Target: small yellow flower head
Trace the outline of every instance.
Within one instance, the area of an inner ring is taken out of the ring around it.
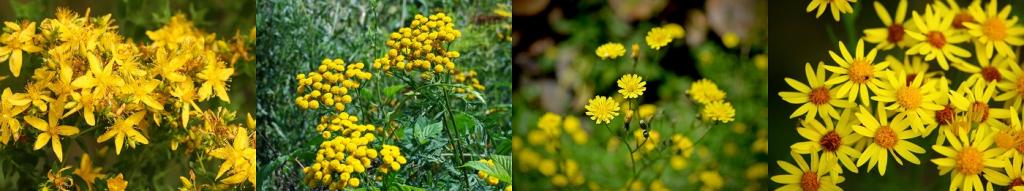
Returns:
[[[739,44],[740,40],[739,36],[736,34],[732,32],[726,32],[722,37],[722,41],[724,46],[728,48],[734,48]]]
[[[636,98],[641,95],[643,95],[643,93],[646,89],[646,82],[639,76],[635,74],[628,74],[621,77],[617,82],[617,83],[620,88],[618,92],[628,99],[631,98]]]
[[[674,39],[680,39],[684,37],[685,37],[685,32],[684,28],[680,25],[675,23],[669,23],[662,26]]]
[[[657,106],[656,106],[652,104],[642,104],[644,105],[640,105],[638,109],[638,113],[641,118],[645,120],[650,120],[653,116],[657,110]]]
[[[595,52],[600,58],[605,59],[612,58],[612,59],[620,57],[620,56],[624,55],[625,51],[624,47],[622,44],[618,43],[607,43],[603,45],[602,45],[597,48]]]
[[[20,76],[20,72],[23,58],[23,54],[39,52],[43,49],[35,45],[34,40],[36,37],[36,22],[22,22],[20,25],[13,22],[5,22],[5,31],[9,32],[0,36],[0,43],[5,44],[0,50],[0,63],[8,59],[11,72],[16,77]]]
[[[120,173],[115,177],[117,178],[112,178],[107,180],[107,188],[112,191],[124,191],[127,187],[128,182],[127,181],[123,179],[123,175]]]
[[[716,121],[726,123],[733,121],[735,116],[735,111],[731,103],[722,101],[715,101],[705,105],[701,112],[702,119],[706,121]]]
[[[714,101],[718,101],[724,99],[726,93],[718,89],[717,85],[706,79],[702,79],[692,83],[690,87],[686,92],[693,100],[699,103],[703,104],[707,104]]]
[[[639,50],[640,52],[639,45],[635,43],[631,45],[631,58],[636,59],[639,57]]]
[[[659,50],[660,48],[665,46],[672,41],[672,34],[667,30],[663,28],[659,27],[655,27],[650,30],[647,34],[645,39],[647,43],[652,49]]]
[[[597,124],[608,123],[615,117],[617,116],[620,108],[618,103],[609,97],[601,96],[597,96],[594,98],[589,100],[588,104],[585,107],[587,110],[586,114],[592,118]]]

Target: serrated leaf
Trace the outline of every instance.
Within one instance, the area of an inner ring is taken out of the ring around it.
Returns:
[[[437,122],[430,124],[426,125],[422,125],[418,123],[414,130],[414,134],[419,144],[423,144],[427,142],[431,139],[437,136],[441,131],[443,127],[441,122]],[[424,118],[419,118],[422,119]]]

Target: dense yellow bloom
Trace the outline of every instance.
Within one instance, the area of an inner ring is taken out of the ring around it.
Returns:
[[[843,190],[836,185],[845,181],[845,178],[841,176],[824,176],[834,169],[827,166],[835,161],[820,161],[817,153],[811,153],[810,160],[808,164],[802,155],[791,151],[790,155],[796,161],[796,165],[786,161],[779,160],[777,163],[787,174],[771,176],[772,181],[786,185],[775,190],[803,190],[807,191],[811,190],[834,191]]]
[[[107,188],[112,191],[122,191],[126,190],[128,182],[127,181],[123,179],[123,175],[119,172],[118,174],[115,178],[111,178],[107,180]]]
[[[927,136],[932,130],[924,128],[926,123],[934,123],[934,112],[944,108],[934,102],[945,92],[938,92],[933,88],[937,81],[932,79],[926,83],[924,81],[924,73],[918,73],[911,76],[902,72],[898,72],[886,71],[886,83],[879,86],[883,87],[874,93],[878,94],[872,98],[880,103],[890,104],[885,108],[888,110],[896,110],[899,116],[903,116],[910,124],[915,131],[922,136]],[[922,76],[920,77],[911,77],[913,76]]]
[[[196,76],[204,81],[198,92],[199,99],[204,101],[211,96],[214,91],[219,99],[226,102],[230,102],[230,98],[227,93],[226,89],[227,83],[234,72],[234,68],[226,68],[221,65],[225,64],[221,61],[209,61],[206,65],[204,70]]]
[[[36,22],[24,22],[20,25],[13,22],[5,22],[4,34],[0,35],[0,43],[4,43],[4,47],[0,47],[0,62],[7,61],[11,72],[15,77],[19,77],[23,59],[25,53],[33,53],[41,51],[43,49],[35,45],[36,31]]]
[[[17,116],[26,110],[30,101],[31,100],[25,99],[23,95],[12,94],[10,88],[5,88],[0,98],[0,140],[3,144],[7,144],[12,139],[17,140],[21,134],[22,125]]]
[[[860,156],[861,152],[852,147],[854,143],[860,141],[863,137],[852,130],[852,120],[856,120],[853,115],[855,108],[853,109],[845,109],[841,118],[838,123],[826,122],[824,125],[816,120],[812,119],[803,121],[801,127],[797,128],[797,132],[808,141],[799,142],[790,146],[793,152],[801,154],[820,153],[821,161],[837,161],[852,172],[857,173],[858,169],[854,163],[856,158]],[[841,168],[835,168],[835,174],[840,174],[844,170]]]
[[[669,30],[659,27],[654,27],[646,34],[645,40],[649,47],[655,50],[659,50],[660,48],[665,46],[673,40],[673,37]]]
[[[1002,185],[1008,184],[1010,180],[1006,175],[996,170],[997,169],[1008,165],[1006,161],[992,158],[1002,153],[1001,149],[990,148],[993,142],[992,132],[980,127],[975,134],[969,135],[965,133],[954,134],[953,132],[947,132],[944,134],[952,147],[940,145],[933,145],[932,149],[946,157],[932,159],[931,161],[937,165],[941,176],[953,171],[951,179],[950,190],[958,189],[965,190],[982,190],[983,186],[983,182],[980,178],[984,178],[986,182],[990,182]]]
[[[924,55],[926,61],[937,60],[940,66],[943,70],[948,70],[950,60],[954,63],[960,62],[964,62],[961,58],[971,57],[971,53],[966,50],[955,45],[970,40],[969,36],[957,32],[953,30],[953,26],[946,24],[953,22],[954,17],[948,17],[944,14],[933,10],[933,6],[928,5],[923,16],[916,11],[912,12],[913,18],[914,30],[906,30],[906,34],[919,42],[906,51],[906,55]]]
[[[833,85],[841,83],[837,93],[846,96],[850,102],[854,102],[859,99],[863,105],[867,105],[869,101],[869,93],[878,89],[877,84],[883,83],[878,78],[881,71],[887,68],[889,64],[888,62],[875,63],[877,49],[871,49],[866,56],[864,53],[864,40],[862,39],[857,42],[855,55],[851,55],[843,42],[839,42],[841,57],[833,51],[829,51],[830,56],[839,66],[826,65],[825,68],[834,73],[833,77],[826,81],[825,84]]]
[[[81,159],[79,168],[74,171],[74,173],[83,179],[87,184],[90,189],[91,189],[97,178],[103,179],[106,176],[102,172],[102,167],[93,167],[92,162],[88,154],[84,153]]]
[[[79,129],[77,127],[59,124],[59,119],[62,118],[64,109],[63,108],[64,102],[62,98],[60,98],[50,104],[52,104],[48,113],[48,119],[47,121],[31,116],[24,117],[25,121],[38,130],[42,131],[38,136],[33,148],[37,150],[45,146],[52,141],[52,149],[58,158],[62,163],[63,155],[62,146],[60,140],[60,136],[71,136],[79,133]]]
[[[609,123],[613,118],[617,116],[620,108],[619,104],[611,98],[603,96],[597,96],[594,98],[589,100],[587,105],[585,107],[587,110],[586,114],[593,120],[598,124]]]
[[[90,53],[86,55],[88,62],[89,70],[87,74],[77,77],[72,83],[73,87],[85,89],[88,88],[93,88],[93,94],[101,97],[108,94],[107,89],[117,89],[124,86],[124,80],[113,71],[114,62],[109,62],[104,65],[100,59],[93,53]]]
[[[1004,105],[1016,108],[1021,108],[1022,99],[1024,99],[1024,72],[1018,64],[1006,64],[1008,67],[998,70],[1002,80],[999,81],[996,86],[1002,93],[993,97],[997,101],[1005,101]]]
[[[701,116],[703,120],[708,121],[716,121],[726,123],[733,121],[735,117],[735,110],[731,104],[732,103],[721,101],[715,101],[705,105],[701,111]]]
[[[220,165],[216,179],[219,179],[223,174],[229,170],[232,170],[232,175],[220,181],[226,184],[238,184],[247,181],[247,180],[255,186],[255,168],[251,168],[255,166],[255,155],[256,149],[250,145],[249,134],[245,128],[235,128],[236,132],[232,143],[223,147],[212,150],[209,154],[215,158],[226,160]]]
[[[911,138],[919,136],[919,134],[913,131],[907,130],[908,122],[898,116],[890,120],[885,108],[880,102],[877,107],[877,118],[871,110],[861,106],[856,116],[860,122],[860,125],[853,126],[853,130],[862,136],[869,137],[873,139],[871,143],[862,153],[857,162],[857,166],[863,166],[867,161],[869,173],[876,164],[878,166],[880,175],[884,176],[887,168],[889,154],[892,153],[892,158],[901,165],[903,164],[901,159],[897,158],[897,154],[901,157],[909,162],[916,164],[920,164],[919,159],[912,153],[925,153],[924,149],[913,143],[905,140]]]
[[[810,86],[799,81],[789,78],[785,78],[785,82],[799,92],[780,92],[777,94],[787,102],[802,105],[790,115],[790,119],[803,115],[805,116],[804,120],[812,120],[820,113],[821,118],[827,123],[831,123],[832,119],[839,119],[839,113],[836,108],[849,108],[855,105],[844,98],[847,94],[837,94],[838,89],[833,89],[831,84],[826,83],[825,67],[823,62],[819,62],[816,70],[808,63],[805,64],[805,72],[807,76],[807,80]]]
[[[673,169],[680,170],[684,169],[687,165],[687,161],[691,156],[694,148],[693,142],[687,137],[680,134],[676,134],[671,137],[672,143],[671,147],[672,155],[670,159],[670,165]]]
[[[146,113],[144,112],[138,112],[125,119],[118,119],[108,130],[97,138],[97,143],[102,143],[112,138],[114,138],[116,154],[119,155],[126,140],[133,149],[136,143],[149,144],[149,140],[143,135],[139,131],[135,130],[135,126],[139,126],[141,120],[145,117]]]
[[[853,12],[853,8],[850,4],[858,1],[856,0],[811,0],[810,4],[806,8],[806,12],[811,12],[817,9],[816,18],[820,18],[820,16],[824,13],[826,8],[830,8],[834,20],[838,22],[840,19],[840,14],[843,13],[843,14]]]
[[[617,82],[620,89],[618,92],[623,95],[623,97],[628,99],[631,98],[636,98],[639,96],[643,95],[643,93],[646,89],[646,82],[639,76],[635,74],[628,74],[622,76]]]
[[[966,111],[966,120],[978,124],[978,128],[1000,128],[1005,127],[1005,124],[996,119],[1004,119],[1010,117],[1009,111],[1001,108],[994,108],[990,107],[989,102],[992,97],[995,93],[996,83],[992,82],[987,83],[982,80],[975,80],[974,83],[968,82],[963,82],[959,91],[951,92],[949,98],[951,105],[960,111]]]
[[[603,59],[605,59],[609,58],[614,59],[623,55],[624,55],[625,51],[624,47],[622,44],[618,43],[606,43],[606,44],[599,46],[595,51],[596,55]]]
[[[1019,46],[1024,45],[1024,41],[1021,37],[1024,33],[1024,27],[1016,25],[1017,19],[1016,15],[1010,19],[1011,5],[1005,5],[1002,10],[997,10],[997,0],[990,0],[983,10],[980,6],[972,6],[968,8],[969,13],[975,18],[976,22],[966,22],[962,24],[968,29],[967,33],[974,37],[977,42],[979,57],[987,58],[993,56],[994,50],[998,51],[999,55],[1004,55],[1010,57],[1016,57],[1014,50],[1009,46]]]
[[[895,17],[891,17],[889,13],[879,1],[875,1],[873,5],[879,18],[885,27],[865,29],[864,31],[865,41],[878,44],[877,48],[883,50],[888,50],[894,47],[905,48],[913,43],[913,39],[905,36],[906,25],[905,26],[907,6],[907,0],[900,0],[895,13]]]
[[[698,103],[707,104],[714,101],[718,101],[724,99],[726,94],[721,90],[714,83],[707,79],[702,79],[691,83],[689,88],[686,92],[690,97],[692,99]]]

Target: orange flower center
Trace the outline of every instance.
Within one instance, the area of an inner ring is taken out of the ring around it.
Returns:
[[[904,28],[902,25],[893,23],[893,24],[888,27],[888,34],[887,41],[891,43],[897,43],[901,41],[904,37]]]
[[[1002,77],[999,71],[995,68],[991,66],[987,66],[982,68],[981,73],[984,79],[989,82],[996,81],[1002,78]]]
[[[893,148],[896,144],[898,140],[898,136],[896,134],[889,126],[885,125],[877,129],[874,137],[875,143],[884,148],[888,149]]]
[[[1004,39],[1007,35],[1007,27],[1001,19],[995,18],[991,18],[986,21],[982,29],[983,33],[988,37],[993,40],[1000,41]]]
[[[868,79],[873,76],[873,69],[871,63],[865,60],[861,59],[856,59],[850,64],[849,72],[850,80],[855,83],[859,84],[867,82]]]
[[[952,24],[956,29],[962,29],[967,28],[962,24],[965,22],[974,22],[974,20],[972,16],[967,12],[966,11],[962,11],[954,17]]]
[[[946,44],[946,40],[944,35],[941,32],[937,31],[932,31],[927,34],[927,40],[933,47],[942,49],[941,48]]]
[[[950,105],[945,105],[944,109],[936,111],[935,118],[936,116],[936,121],[941,125],[947,125],[952,123],[954,118],[954,108]]]
[[[830,100],[831,97],[829,93],[828,89],[823,86],[814,89],[810,92],[809,97],[810,102],[814,104],[819,105],[827,104]]]
[[[897,100],[900,105],[906,109],[917,109],[921,105],[922,101],[922,96],[919,89],[915,88],[908,87],[904,87],[897,90]]]
[[[1021,179],[1023,178],[1014,178],[1008,187],[1011,188],[1018,186],[1024,186],[1024,180]]]
[[[988,116],[989,112],[989,106],[985,103],[979,102],[975,102],[970,109],[969,114],[968,112],[968,117],[975,122],[982,122],[986,120]]]
[[[807,191],[817,191],[820,187],[820,183],[817,176],[816,172],[812,171],[808,171],[803,174],[801,180],[801,186],[802,190]]]
[[[996,145],[1000,148],[1008,148],[1006,149],[1016,148],[1021,142],[1021,138],[1020,140],[1017,132],[1006,131],[1002,131],[1002,132],[996,134],[995,137],[995,141]]]
[[[972,147],[964,147],[956,157],[957,166],[955,167],[961,172],[970,175],[974,175],[980,173],[983,168],[983,164],[982,153],[976,149]]]
[[[829,152],[833,152],[837,151],[842,141],[840,136],[834,131],[830,131],[830,132],[824,135],[819,141],[820,144],[824,150]]]
[[[1024,76],[1020,76],[1022,77],[1019,77],[1016,83],[1016,88],[1018,95],[1024,96]]]

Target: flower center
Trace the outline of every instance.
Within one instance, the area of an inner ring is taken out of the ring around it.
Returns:
[[[972,147],[964,147],[956,157],[957,166],[955,167],[961,172],[970,175],[972,175],[980,173],[983,167],[982,160],[982,153],[976,149]]]
[[[841,143],[841,137],[834,131],[830,131],[830,132],[824,135],[820,140],[820,145],[826,150],[824,151],[833,152],[837,151]]]
[[[999,71],[995,68],[991,66],[987,66],[982,68],[981,73],[984,79],[989,82],[996,81],[1002,78],[1002,77]]]
[[[831,97],[829,93],[828,89],[823,86],[814,89],[810,92],[809,96],[809,100],[816,105],[820,105],[827,104]]]
[[[873,69],[871,65],[868,61],[861,59],[857,59],[852,62],[850,66],[849,71],[850,80],[855,83],[859,84],[864,83],[873,75]]]
[[[916,109],[921,104],[922,100],[922,96],[919,89],[909,87],[905,87],[897,90],[897,100],[900,104],[900,105],[906,109]]]
[[[904,37],[904,28],[902,25],[893,23],[893,24],[888,27],[888,34],[887,41],[891,43],[897,43],[901,41]]]
[[[932,31],[927,34],[927,40],[933,47],[942,49],[941,48],[946,44],[946,40],[945,37],[941,32],[937,31]]]
[[[1001,19],[996,18],[992,18],[987,20],[984,24],[982,30],[985,35],[995,41],[1000,41],[1004,39],[1007,35],[1007,28]]]
[[[962,24],[965,22],[974,22],[974,20],[972,16],[968,13],[964,11],[962,12],[961,12],[955,16],[953,21],[952,24],[956,29],[962,29],[967,28]]]
[[[1016,85],[1018,95],[1024,96],[1024,76],[1022,76],[1018,78]]]
[[[950,105],[945,105],[944,109],[936,111],[936,121],[941,125],[947,125],[952,123],[954,118],[954,108]]]
[[[1008,187],[1011,188],[1018,186],[1020,186],[1024,185],[1024,180],[1021,179],[1023,178],[1014,178],[1013,180]]]
[[[989,112],[989,106],[985,103],[979,102],[975,102],[970,109],[970,112],[968,113],[968,117],[975,122],[982,122],[986,120],[988,116]]]
[[[817,176],[816,172],[812,171],[808,171],[803,174],[801,180],[801,186],[802,190],[807,191],[817,191],[820,187],[820,183]]]
[[[874,136],[875,143],[884,148],[888,149],[892,148],[896,145],[898,138],[896,134],[889,126],[886,125],[881,127],[876,130],[875,138]]]
[[[1004,132],[997,133],[995,136],[995,141],[996,145],[1000,148],[1016,148],[1019,144],[1020,142],[1018,138],[1018,134],[1016,132],[1002,131]]]

